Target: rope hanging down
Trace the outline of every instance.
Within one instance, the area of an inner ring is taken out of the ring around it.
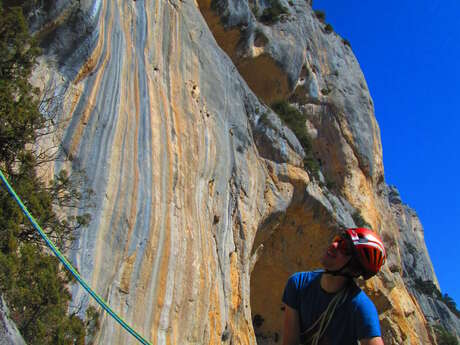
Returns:
[[[0,178],[7,189],[26,216],[55,255],[71,273],[85,290],[91,295],[102,308],[106,311],[126,330],[131,334],[140,342],[144,345],[153,345],[146,340],[125,322],[121,317],[117,315],[103,299],[97,294],[90,287],[70,263],[62,254],[51,241],[27,209],[10,184],[9,184],[2,171],[0,169]]]

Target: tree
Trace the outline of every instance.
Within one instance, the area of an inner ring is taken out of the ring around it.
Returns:
[[[72,280],[71,275],[61,271],[58,261],[55,257],[43,254],[38,246],[26,243],[22,245],[19,250],[8,257],[9,262],[2,262],[3,268],[0,272],[3,273],[7,267],[7,276],[1,276],[3,282],[4,278],[9,281],[9,288],[5,290],[10,307],[11,317],[16,323],[19,330],[28,344],[84,344],[85,329],[80,319],[76,320],[76,315],[66,316],[68,307],[71,297],[66,287]],[[0,258],[6,258],[3,254]],[[65,336],[60,335],[65,332]]]
[[[456,302],[446,293],[444,293],[441,298],[441,299],[452,312],[458,317],[460,317],[460,312],[457,308]]]
[[[52,157],[40,155],[34,148],[41,135],[48,133],[51,125],[50,120],[39,111],[39,92],[28,81],[37,56],[40,52],[36,41],[30,36],[24,14],[36,1],[0,1],[0,167],[17,193],[22,197],[26,206],[58,248],[65,249],[71,242],[79,230],[89,223],[89,215],[68,216],[60,215],[65,212],[56,212],[56,208],[64,209],[77,208],[82,197],[82,193],[66,171],[62,171],[51,181],[45,181],[37,175],[37,167],[45,161],[49,161]],[[74,313],[69,315],[68,311],[71,297],[66,287],[72,282],[72,278],[61,266],[55,257],[49,255],[37,233],[2,185],[0,189],[0,291],[4,296],[11,311],[12,318],[28,344],[84,344],[85,326],[82,320]]]

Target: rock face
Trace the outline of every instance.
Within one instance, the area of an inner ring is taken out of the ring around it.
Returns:
[[[399,208],[384,181],[380,135],[366,82],[349,45],[318,20],[305,0],[282,1],[283,13],[277,15],[265,10],[278,2],[237,1],[145,0],[129,1],[85,0],[58,2],[57,11],[46,27],[45,53],[34,80],[55,96],[51,105],[61,113],[62,153],[69,161],[57,160],[50,172],[64,168],[84,171],[94,192],[91,226],[81,234],[70,256],[80,272],[122,317],[153,344],[275,344],[281,342],[283,310],[280,298],[287,278],[296,271],[315,268],[332,235],[345,226],[356,226],[361,217],[382,235],[388,251],[388,262],[380,274],[363,285],[379,309],[385,344],[435,344],[425,317],[427,302],[411,290],[407,271],[414,259],[405,243],[415,238],[418,253],[416,273],[438,284],[425,247],[421,225],[412,235],[410,211]],[[318,176],[304,167],[303,158],[307,155],[299,141],[265,103],[285,98],[307,116],[307,128],[312,140],[312,153],[321,164]],[[98,344],[136,344],[135,340],[106,315],[94,341]],[[85,293],[76,286],[72,292],[77,303],[89,304]]]
[[[16,326],[13,321],[10,320],[9,316],[9,312],[2,296],[0,296],[0,345],[26,345]]]
[[[440,298],[439,287],[428,253],[424,244],[423,228],[415,211],[408,206],[402,203],[398,190],[393,186],[388,187],[388,195],[391,208],[400,230],[399,246],[401,252],[405,254],[402,256],[403,272],[403,279],[409,291],[416,299],[428,322],[436,324],[439,323],[453,334],[460,335],[460,320],[446,305]]]

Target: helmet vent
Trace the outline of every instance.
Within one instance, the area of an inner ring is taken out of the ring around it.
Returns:
[[[365,250],[362,250],[364,253],[366,257],[368,262],[372,261],[370,260],[370,256],[368,251],[364,249]]]
[[[352,241],[352,243],[356,257],[365,273],[363,275],[364,279],[367,279],[376,274],[380,269],[386,260],[386,255],[383,243],[378,234],[367,228],[357,228],[355,229],[346,229],[345,232]]]

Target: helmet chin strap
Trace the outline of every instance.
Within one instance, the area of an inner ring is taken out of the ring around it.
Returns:
[[[336,270],[325,270],[325,273],[335,276],[341,276],[349,278],[357,278],[348,272],[344,272],[344,271],[350,264],[352,260],[352,258],[350,258],[348,262],[343,265],[340,269]]]
[[[332,271],[328,270],[325,270],[325,273],[328,274],[335,276],[341,276],[346,277],[352,279],[356,277],[351,275],[351,274],[343,272],[341,272],[341,270]]]

